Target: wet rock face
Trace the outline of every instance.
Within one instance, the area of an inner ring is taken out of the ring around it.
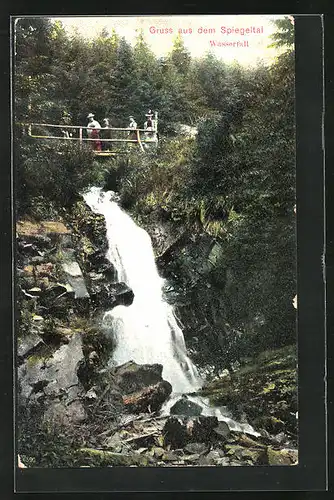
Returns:
[[[122,379],[121,371],[117,374],[122,390],[108,378],[107,383],[100,374],[110,356],[111,343],[100,326],[100,313],[117,305],[130,305],[134,298],[132,290],[123,283],[116,283],[117,276],[112,265],[105,257],[107,246],[104,218],[93,213],[87,206],[78,214],[64,214],[67,223],[54,222],[32,223],[27,221],[19,222],[17,243],[18,257],[17,281],[20,321],[17,333],[18,341],[18,388],[21,428],[29,428],[33,448],[35,426],[31,424],[36,419],[36,433],[40,428],[44,440],[43,427],[47,422],[47,429],[58,429],[61,425],[63,435],[71,436],[79,424],[84,423],[84,427],[105,425],[110,427],[122,411],[156,411],[172,391],[161,378],[162,369],[139,369],[137,382],[129,376]],[[134,395],[126,408],[123,398],[129,395]],[[29,416],[34,413],[33,421]],[[160,371],[160,378],[156,373]]]
[[[117,306],[118,305],[123,305],[128,306],[132,304],[134,298],[134,294],[131,288],[124,283],[112,283],[108,282],[105,278],[100,275],[100,279],[93,275],[93,279],[91,283],[91,299],[93,304],[100,309],[105,311]]]
[[[35,313],[42,316],[46,314],[55,317],[68,320],[72,310],[81,315],[97,314],[110,309],[118,305],[130,305],[134,298],[133,292],[125,283],[117,283],[117,274],[113,266],[105,257],[107,246],[105,223],[104,218],[93,213],[84,203],[80,211],[76,213],[77,219],[69,217],[68,228],[62,222],[52,222],[32,223],[28,221],[22,221],[17,224],[18,236],[17,244],[18,252],[18,285],[19,299]]]
[[[79,399],[82,391],[77,375],[77,368],[78,364],[83,358],[82,342],[80,334],[73,334],[68,343],[61,346],[49,357],[44,358],[40,356],[29,356],[19,368],[18,373],[20,391],[20,395],[29,403],[46,403],[47,411],[44,416],[46,419],[51,417],[57,420],[58,416],[63,420],[72,421],[83,420],[85,413],[83,407]]]
[[[191,401],[185,396],[184,396],[179,400],[171,407],[170,412],[171,416],[172,415],[197,416],[201,414],[203,410],[203,408],[198,404]]]

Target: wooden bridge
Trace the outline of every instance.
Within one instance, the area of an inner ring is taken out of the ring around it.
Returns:
[[[102,144],[102,150],[94,150],[94,154],[98,156],[112,156],[120,154],[126,154],[126,150],[116,150],[111,147],[115,144],[121,145],[124,144],[136,144],[144,152],[152,148],[157,147],[158,142],[157,127],[156,123],[152,130],[148,130],[140,128],[135,129],[131,128],[101,127],[100,129],[96,129],[89,127],[77,126],[62,124],[28,123],[20,123],[23,129],[26,134],[33,138],[41,140],[49,140],[74,141],[82,144],[87,142],[92,144],[92,148],[94,142]],[[99,134],[99,138],[89,138],[87,131],[98,130]],[[85,133],[88,137],[83,137]],[[110,136],[107,139],[106,135]]]

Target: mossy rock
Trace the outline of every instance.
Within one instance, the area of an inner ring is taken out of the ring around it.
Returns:
[[[266,452],[267,456],[267,461],[268,465],[291,465],[295,463],[296,463],[297,455],[296,453],[293,453],[289,450],[275,450],[270,447],[268,447]]]
[[[234,412],[241,407],[249,418],[249,422],[257,428],[262,428],[271,433],[277,433],[283,430],[296,436],[296,420],[293,416],[297,410],[297,386],[296,353],[295,346],[288,346],[281,349],[266,351],[233,373],[231,380],[221,379],[207,384],[202,390],[200,395],[207,395],[212,405],[226,405]]]

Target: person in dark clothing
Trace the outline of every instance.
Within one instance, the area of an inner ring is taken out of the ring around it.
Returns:
[[[103,140],[104,139],[111,139],[111,130],[107,130],[110,128],[110,122],[108,118],[104,118],[102,122],[102,126],[100,135],[102,140],[102,146],[102,151],[107,151],[112,149],[112,143],[108,141],[108,142]]]

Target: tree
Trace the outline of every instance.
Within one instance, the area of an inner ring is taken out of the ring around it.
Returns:
[[[48,119],[52,119],[55,107],[55,102],[53,100],[56,82],[51,69],[52,60],[51,51],[51,40],[52,24],[49,19],[28,18],[26,19],[17,19],[15,27],[15,74],[14,85],[15,107],[15,116],[16,120],[25,122],[30,121],[41,122]]]
[[[212,109],[223,111],[224,107],[226,92],[226,67],[224,63],[216,58],[213,54],[209,52],[195,63],[196,72],[197,76],[196,80],[198,81],[203,93],[206,98],[207,106]]]
[[[161,87],[161,74],[159,62],[149,47],[144,36],[143,29],[138,32],[133,52],[134,60],[134,65],[133,80],[135,83],[131,98],[130,99],[133,110],[133,114],[144,119],[144,115],[148,109],[159,110],[162,108],[160,91]]]
[[[294,22],[292,16],[287,16],[282,19],[279,19],[272,21],[277,29],[271,36],[273,43],[269,46],[276,48],[281,48],[293,50],[292,48],[294,44]]]
[[[186,48],[181,34],[179,33],[174,40],[172,50],[169,55],[170,60],[177,70],[180,73],[185,76],[187,73],[190,65],[191,57],[190,52]]]

